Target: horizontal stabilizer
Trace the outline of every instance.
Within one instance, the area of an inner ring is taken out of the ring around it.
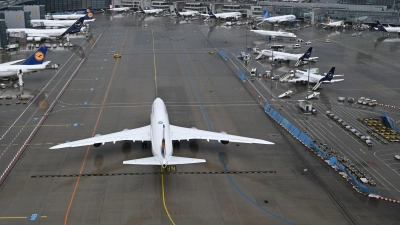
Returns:
[[[123,161],[123,164],[140,165],[161,165],[161,163],[158,159],[158,158],[154,156],[152,157],[143,158],[139,159]]]
[[[168,161],[168,165],[172,165],[187,164],[201,163],[205,163],[207,161],[204,159],[191,158],[181,157],[171,156]]]

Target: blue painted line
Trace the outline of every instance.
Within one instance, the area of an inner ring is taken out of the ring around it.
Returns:
[[[94,89],[95,88],[90,88],[90,91],[93,91]]]
[[[87,105],[88,103],[89,102],[84,102],[84,105]]]
[[[75,127],[78,126],[78,123],[74,123],[73,127],[74,125]]]
[[[39,214],[32,214],[30,217],[31,222],[32,221],[36,220],[36,219],[38,215]]]
[[[186,60],[183,56],[182,52],[183,51],[179,48],[181,54],[180,55],[183,61],[193,88],[197,99],[200,104],[200,106],[210,131],[214,131],[213,130],[202,102],[196,86],[194,82],[192,73],[191,73]],[[228,173],[227,175],[229,180],[236,190],[250,202],[254,205],[270,215],[288,224],[293,225],[295,225],[294,224],[275,214],[259,205],[254,201],[250,198],[243,192],[241,190],[236,184],[233,180],[230,174]],[[229,171],[226,164],[223,156],[218,144],[218,141],[214,141],[215,145],[217,149],[225,170],[227,172]]]

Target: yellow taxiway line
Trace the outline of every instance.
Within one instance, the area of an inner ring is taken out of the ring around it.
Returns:
[[[173,225],[176,225],[173,220],[170,214],[169,213],[166,203],[165,199],[164,184],[164,175],[165,174],[161,173],[162,187],[162,196],[164,208],[166,213],[170,220]],[[163,172],[163,170],[161,167],[161,172]]]

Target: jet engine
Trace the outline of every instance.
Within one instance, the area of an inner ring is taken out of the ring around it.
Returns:
[[[227,140],[221,140],[220,142],[225,145],[229,143],[229,141]],[[220,133],[224,134],[228,134],[224,131],[221,131]]]
[[[26,37],[27,41],[33,41],[34,38],[32,37],[27,37],[27,39]]]
[[[41,41],[43,39],[40,37],[34,37],[34,41]]]
[[[98,147],[101,146],[102,143],[97,143],[93,144],[94,147]],[[101,136],[101,134],[96,134],[95,137],[97,137]]]

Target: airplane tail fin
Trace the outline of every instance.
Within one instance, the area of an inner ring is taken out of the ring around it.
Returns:
[[[303,55],[303,56],[298,60],[305,61],[311,57],[312,49],[312,47],[310,47]]]
[[[82,17],[79,19],[64,32],[61,36],[64,36],[66,34],[71,34],[75,33],[80,32],[80,31],[83,26],[83,22],[85,18],[86,17]]]
[[[269,18],[269,15],[267,11],[266,10],[266,9],[263,10],[264,18],[265,19]]]
[[[329,72],[324,76],[326,77],[321,78],[319,81],[319,83],[326,81],[328,81],[328,82],[332,80],[334,76],[335,68],[336,67],[332,67]]]
[[[256,26],[256,24],[252,24],[251,26],[251,30],[259,30]]]
[[[213,18],[214,16],[215,18],[215,16],[212,11],[209,7],[207,7],[207,11],[209,16]]]
[[[382,31],[387,32],[387,30],[381,25],[379,21],[377,21],[377,26],[379,31]]]
[[[42,46],[37,50],[21,64],[24,65],[35,65],[42,64],[44,61],[47,50],[47,47],[43,46]]]
[[[91,10],[90,8],[87,8],[85,12],[85,16],[84,20],[88,20],[93,19],[94,14],[95,10]]]
[[[137,6],[139,7],[139,11],[143,13],[144,13],[144,11],[141,6]]]
[[[177,16],[181,16],[181,15],[175,7],[174,10]]]

